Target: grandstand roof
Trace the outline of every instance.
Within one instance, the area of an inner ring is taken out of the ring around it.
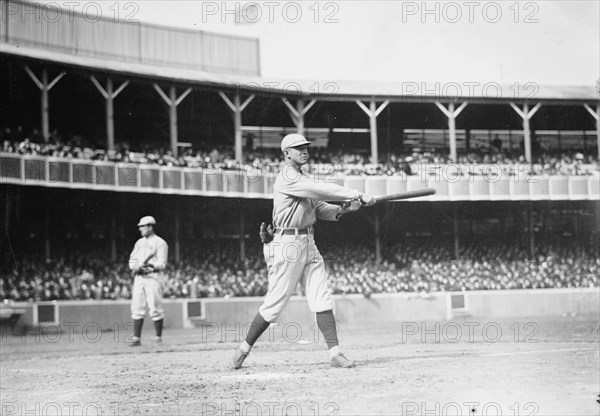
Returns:
[[[541,85],[531,82],[521,84],[503,85],[493,82],[486,83],[464,82],[419,82],[415,81],[395,82],[369,81],[311,80],[273,79],[254,76],[237,75],[163,66],[79,56],[53,51],[10,44],[2,42],[1,55],[9,55],[83,68],[157,80],[177,81],[183,83],[207,85],[223,89],[232,89],[237,88],[258,93],[271,94],[312,96],[325,101],[332,101],[369,98],[374,97],[379,100],[389,99],[393,101],[412,102],[452,101],[459,100],[484,103],[549,101],[558,104],[593,103],[600,101],[600,94],[595,86],[555,86]]]

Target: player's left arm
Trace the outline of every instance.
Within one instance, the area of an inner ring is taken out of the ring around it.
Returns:
[[[344,214],[358,210],[362,204],[358,200],[346,201],[342,206],[338,205],[332,204],[322,201],[317,201],[315,205],[317,219],[332,221],[336,221]]]
[[[158,240],[156,248],[156,253],[153,261],[148,262],[154,269],[156,271],[164,270],[166,267],[168,255],[168,244],[163,240]]]
[[[316,211],[316,215],[317,219],[325,220],[330,221],[335,221],[339,218],[340,210],[340,206],[322,201],[316,201],[315,205]]]

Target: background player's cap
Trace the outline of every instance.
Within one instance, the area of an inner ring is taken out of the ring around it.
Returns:
[[[154,217],[150,216],[145,216],[140,219],[138,224],[136,225],[139,227],[147,225],[155,225],[156,223]]]
[[[292,147],[296,147],[304,145],[310,145],[311,143],[303,136],[299,134],[287,134],[282,140],[281,145],[281,149],[282,151],[288,148]]]

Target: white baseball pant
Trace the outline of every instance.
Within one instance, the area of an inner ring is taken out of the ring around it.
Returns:
[[[135,278],[132,293],[131,312],[132,319],[136,320],[144,318],[147,306],[151,320],[156,321],[164,318],[164,312],[162,303],[163,287],[158,275],[148,275],[144,276],[138,275]]]
[[[313,233],[298,235],[281,235],[276,233],[272,242],[264,245],[263,250],[268,269],[268,276],[269,288],[259,312],[264,319],[269,322],[274,322],[286,306],[290,298],[295,292],[298,282],[302,284],[310,310],[314,312],[321,312],[333,309],[333,303],[327,282],[327,273],[322,256],[315,244]]]

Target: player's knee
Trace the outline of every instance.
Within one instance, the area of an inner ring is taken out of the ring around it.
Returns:
[[[333,302],[330,300],[326,300],[322,301],[308,301],[308,305],[311,312],[315,313],[324,312],[329,310],[333,310]]]
[[[272,323],[276,321],[281,312],[282,311],[266,310],[259,309],[259,312],[265,321]]]
[[[163,311],[159,310],[152,310],[150,314],[152,319],[155,320],[163,319],[164,315]]]

